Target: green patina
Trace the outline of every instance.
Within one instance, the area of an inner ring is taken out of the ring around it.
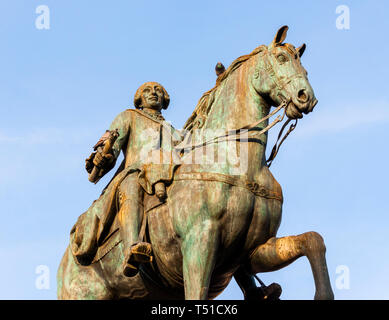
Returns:
[[[110,184],[94,209],[100,221],[107,219],[107,210],[114,213],[104,236],[113,234],[107,242],[113,247],[102,259],[87,266],[78,265],[68,247],[58,271],[58,296],[62,299],[167,298],[206,299],[215,297],[223,290],[234,275],[244,292],[250,285],[250,276],[257,273],[278,270],[301,256],[307,256],[311,264],[316,286],[315,298],[328,299],[333,298],[324,255],[325,249],[322,239],[318,234],[310,232],[297,236],[275,238],[281,220],[282,202],[282,190],[266,164],[267,133],[256,134],[269,124],[268,119],[250,129],[247,136],[228,134],[225,140],[217,138],[232,130],[248,126],[269,114],[271,107],[285,103],[285,113],[289,119],[299,119],[313,110],[317,102],[307,78],[307,74],[300,61],[305,45],[297,49],[292,45],[283,43],[288,28],[283,26],[269,46],[261,45],[250,54],[236,59],[229,68],[219,75],[215,87],[202,96],[192,115],[185,124],[187,131],[183,141],[163,148],[173,152],[185,150],[174,172],[174,181],[171,173],[165,167],[154,167],[149,176],[165,176],[171,178],[167,186],[167,201],[148,212],[147,240],[152,243],[154,260],[152,265],[144,265],[139,274],[131,278],[125,277],[120,270],[123,264],[123,236],[121,232],[112,233],[118,225],[118,216],[112,201],[112,196],[127,176],[141,171],[134,154],[128,155],[128,150],[137,151],[141,145],[152,143],[152,136],[145,136],[130,140],[131,134],[146,129],[144,120],[133,121],[134,111],[124,111],[114,122],[111,129],[119,129],[120,135],[113,148],[115,159],[121,150],[127,153],[125,167]],[[257,182],[268,194],[277,194],[278,198],[257,194],[244,184]],[[144,181],[152,186],[159,178]],[[107,226],[103,224],[99,229],[100,236]],[[158,126],[158,130],[165,130],[163,126]]]

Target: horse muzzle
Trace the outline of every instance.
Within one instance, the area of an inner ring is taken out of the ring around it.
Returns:
[[[286,109],[285,109],[287,117],[291,119],[299,119],[303,118],[303,115],[301,110],[297,107],[293,101],[290,101],[286,107]]]
[[[296,98],[291,100],[288,105],[286,109],[286,113],[289,118],[295,119],[299,119],[303,117],[303,114],[307,114],[313,111],[314,108],[318,102],[318,101],[314,96],[312,97],[304,90],[300,90]]]

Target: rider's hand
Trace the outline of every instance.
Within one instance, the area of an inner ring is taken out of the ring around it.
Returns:
[[[99,168],[103,168],[105,167],[112,162],[113,158],[113,155],[109,154],[103,155],[102,153],[98,152],[97,152],[93,160],[93,164],[97,167]]]
[[[93,159],[95,155],[95,153],[92,153],[85,161],[85,167],[86,171],[90,174],[92,171],[94,166],[93,163]]]

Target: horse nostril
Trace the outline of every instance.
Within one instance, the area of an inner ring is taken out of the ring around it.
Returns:
[[[300,89],[302,90],[299,90],[297,97],[300,102],[305,103],[309,100],[309,96],[306,91],[305,89]]]

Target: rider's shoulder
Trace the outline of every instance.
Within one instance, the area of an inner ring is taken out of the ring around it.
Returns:
[[[127,110],[122,111],[118,114],[116,116],[113,121],[113,124],[111,125],[117,126],[121,126],[125,125],[126,126],[130,124],[132,122],[134,110],[130,109],[125,109]]]
[[[127,109],[124,111],[127,115],[128,116],[135,118],[140,118],[144,119],[145,118],[150,119],[150,117],[146,115],[145,114],[142,110],[134,108],[129,108],[131,109]]]
[[[122,113],[130,115],[131,114],[135,114],[137,112],[135,108],[129,108],[125,110],[122,112]]]
[[[141,115],[138,113],[140,113],[138,109],[134,108],[131,108],[124,110],[122,113],[128,116],[137,116]]]
[[[117,115],[117,118],[126,118],[133,117],[135,115],[136,111],[135,109],[127,109],[121,112]]]

